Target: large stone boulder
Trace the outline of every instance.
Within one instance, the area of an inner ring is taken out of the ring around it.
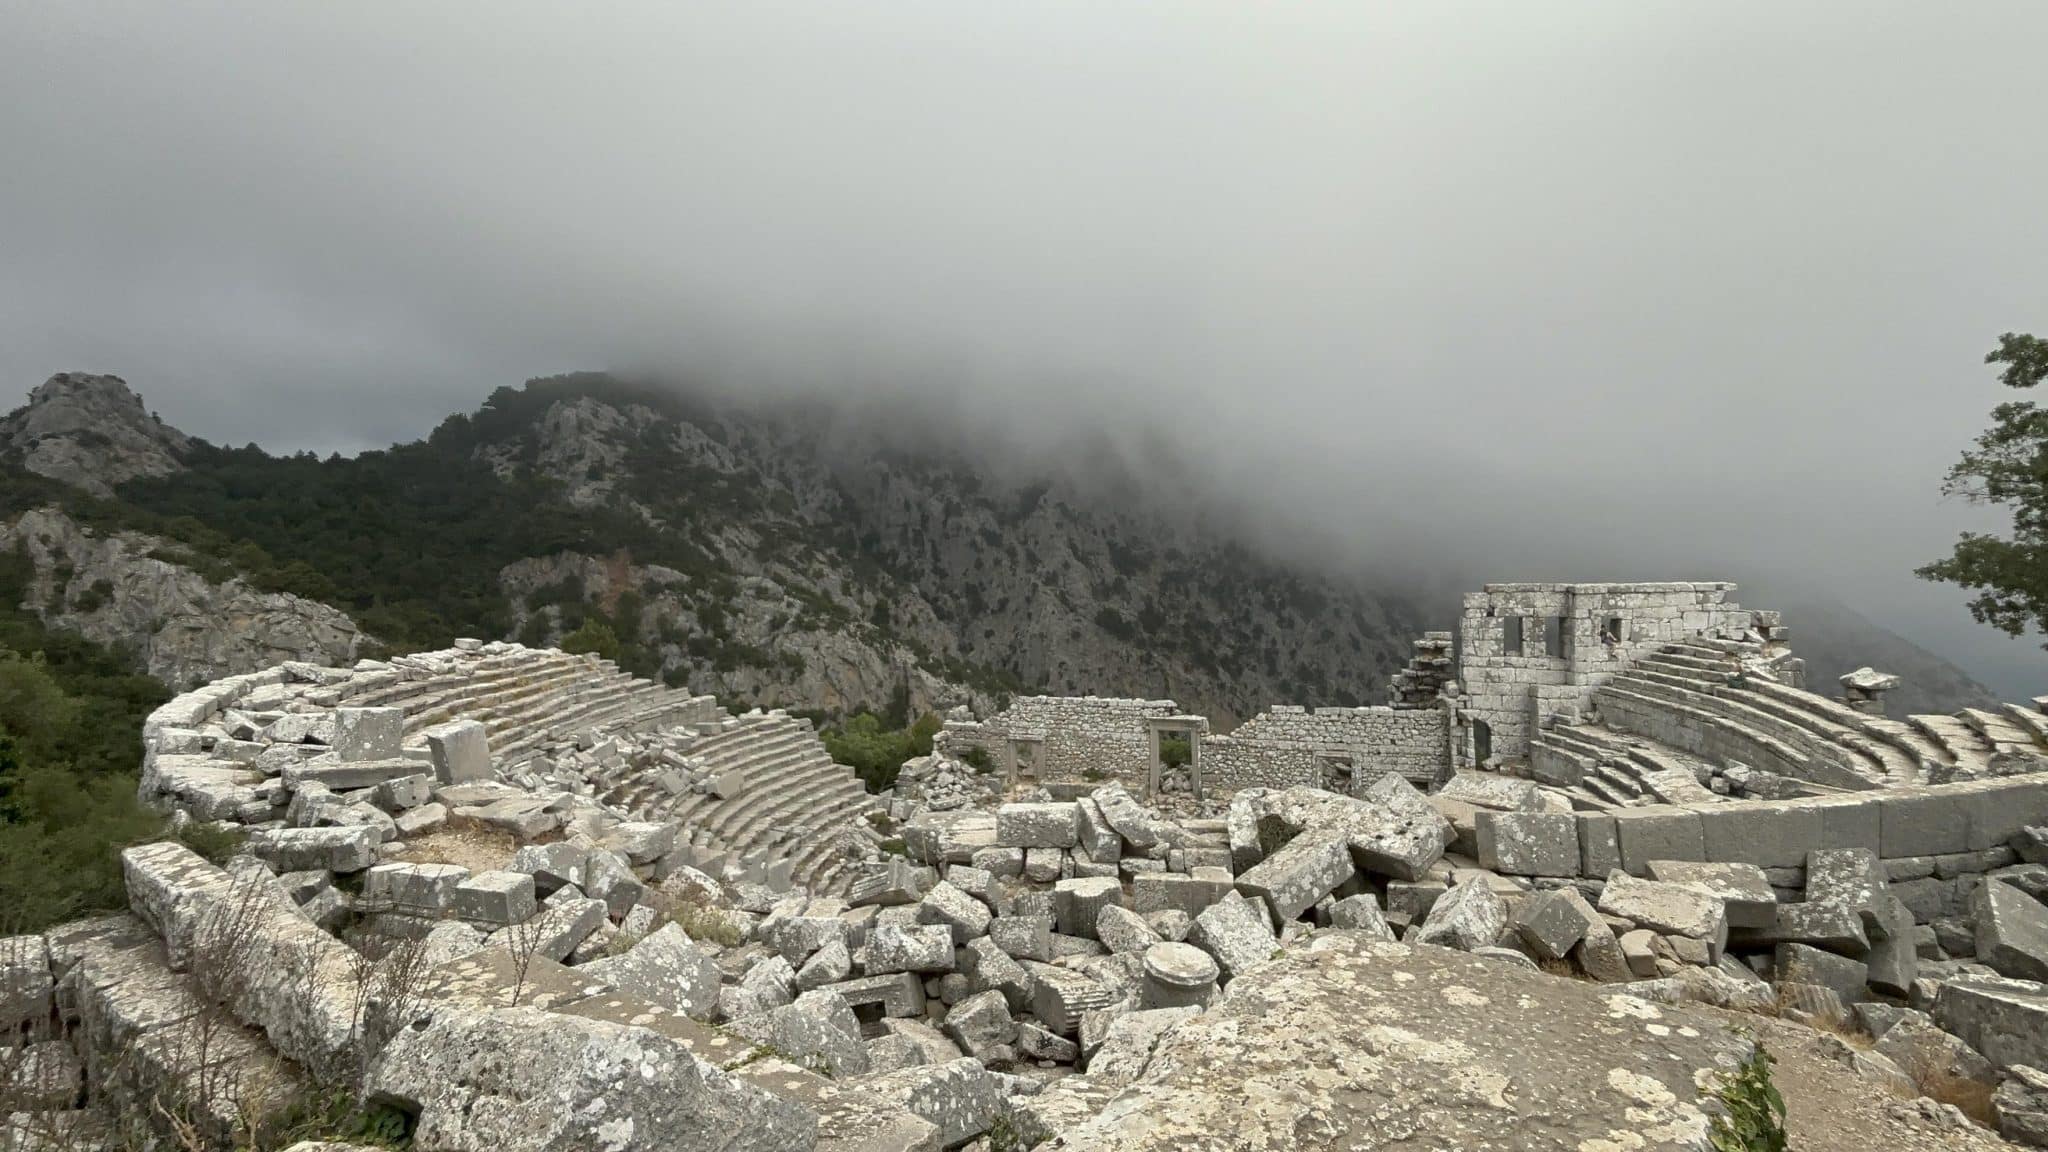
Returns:
[[[1134,1083],[1043,1147],[1060,1152],[1163,1152],[1186,1149],[1439,1148],[1691,1150],[1706,1146],[1708,1073],[1732,1068],[1751,1053],[1751,1044],[1704,1010],[1656,1006],[1585,984],[1439,948],[1377,941],[1357,932],[1322,932],[1233,984],[1218,1006],[1180,1024],[1161,1042]]]
[[[679,925],[671,923],[646,936],[621,955],[598,960],[582,966],[579,972],[617,988],[620,992],[684,1012],[693,1018],[708,1019],[717,1005],[719,973],[716,963],[693,942]]]
[[[480,1012],[444,1011],[395,1035],[371,1068],[365,1088],[372,1099],[400,1108],[416,1117],[413,1146],[421,1152],[550,1152],[559,1148],[631,1152],[699,1148],[733,1152],[805,1152],[816,1144],[816,1119],[809,1111],[697,1059],[686,1044],[645,1028],[529,1009],[506,1008]]]

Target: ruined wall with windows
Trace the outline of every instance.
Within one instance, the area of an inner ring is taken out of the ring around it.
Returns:
[[[1457,663],[1465,696],[1459,754],[1460,763],[1526,756],[1529,739],[1547,715],[1577,719],[1593,689],[1626,667],[1638,655],[1691,636],[1740,636],[1758,627],[1773,628],[1777,614],[1748,611],[1728,599],[1735,586],[1728,582],[1680,582],[1676,583],[1492,583],[1464,598]]]
[[[1022,781],[1118,780],[1136,793],[1147,788],[1153,763],[1153,725],[1181,715],[1180,705],[1171,700],[1038,696],[1015,698],[1007,709],[982,721],[947,721],[936,743],[938,750],[955,756],[968,747],[983,749],[1008,777]],[[1206,720],[1193,718],[1202,731],[1206,732]]]
[[[1313,709],[1279,704],[1255,716],[1227,736],[1211,736],[1202,742],[1201,763],[1204,789],[1230,791],[1250,787],[1313,786],[1351,794],[1382,775],[1393,772],[1426,789],[1441,783],[1451,772],[1451,707],[1447,703],[1415,708],[1371,707]]]

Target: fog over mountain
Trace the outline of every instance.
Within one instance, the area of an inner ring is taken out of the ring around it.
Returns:
[[[1445,590],[1487,579],[1732,578],[1825,590],[2015,698],[2048,690],[2039,638],[2013,641],[1969,621],[1960,592],[1912,578],[1964,529],[2002,529],[2002,519],[1939,498],[1940,475],[2006,396],[1980,360],[2002,330],[2048,330],[2044,11],[2038,4],[1656,3],[1305,5],[613,4],[609,6],[81,2],[0,11],[0,393],[69,369],[122,374],[177,427],[216,442],[344,452],[416,438],[504,383],[584,367],[868,405],[905,400],[978,438],[997,433],[1043,466],[1099,466],[1110,445],[1147,481],[1235,509],[1263,542],[1310,561]]]

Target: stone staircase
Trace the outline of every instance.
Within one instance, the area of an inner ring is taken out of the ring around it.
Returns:
[[[1703,785],[1713,768],[1697,758],[1645,739],[1611,731],[1596,725],[1561,725],[1539,732],[1530,745],[1530,776],[1563,791],[1577,809],[1593,811],[1645,805],[1717,803],[1725,799]]]
[[[1743,658],[1760,652],[1754,645],[1706,637],[1672,644],[1638,660],[1594,691],[1592,701],[1602,726],[1611,732],[1643,739],[1711,766],[1736,762],[1831,789],[1857,790],[1908,785],[1984,773],[1999,751],[2048,754],[2048,718],[2010,705],[1998,713],[1972,709],[1956,716],[1913,716],[1902,722],[1856,710],[1847,704],[1744,671]],[[1592,767],[1613,761],[1590,757],[1578,727],[1548,729],[1532,744],[1532,770],[1581,784]],[[1627,789],[1596,783],[1583,786],[1593,799],[1613,803]]]

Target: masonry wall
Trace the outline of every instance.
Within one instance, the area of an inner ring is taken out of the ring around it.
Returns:
[[[1229,735],[1204,739],[1201,759],[1204,788],[1227,791],[1250,787],[1328,786],[1322,762],[1327,754],[1348,757],[1352,765],[1350,788],[1354,790],[1386,773],[1394,772],[1423,787],[1439,782],[1450,773],[1450,714],[1447,708],[1398,709],[1381,707],[1307,709],[1299,706],[1275,706],[1254,716]]]
[[[1578,716],[1593,688],[1624,668],[1638,655],[1682,639],[1703,634],[1739,634],[1752,626],[1757,616],[1729,600],[1736,586],[1725,582],[1596,584],[1534,583],[1492,584],[1464,598],[1459,644],[1459,676],[1467,698],[1461,762],[1476,758],[1470,727],[1474,721],[1488,725],[1492,756],[1517,759],[1526,756],[1529,738],[1544,715]],[[1553,655],[1546,647],[1548,620],[1560,621],[1558,651]],[[1521,620],[1521,645],[1511,643],[1509,620]],[[1619,640],[1602,635],[1611,620],[1618,623]]]
[[[1748,863],[1762,867],[1783,898],[1798,898],[1808,852],[1818,849],[1861,848],[1874,852],[1882,861],[1893,891],[1921,922],[1966,915],[1970,895],[1984,873],[2017,863],[2009,842],[2022,828],[2048,824],[2048,773],[2014,777],[1765,802],[1649,806],[1563,816],[1535,813],[1479,813],[1480,862],[1491,867],[1501,864],[1488,840],[1548,844],[1552,850],[1537,854],[1560,863],[1574,859],[1573,876],[1604,880],[1616,868],[1640,876],[1649,860],[1695,860]]]
[[[1116,780],[1142,795],[1153,760],[1149,721],[1178,716],[1181,708],[1173,701],[1086,697],[1016,697],[1008,709],[977,724],[948,723],[943,731],[948,751],[971,746],[982,748],[1007,772],[1015,772],[1014,740],[1041,740],[1035,777],[1043,782],[1085,779]]]

